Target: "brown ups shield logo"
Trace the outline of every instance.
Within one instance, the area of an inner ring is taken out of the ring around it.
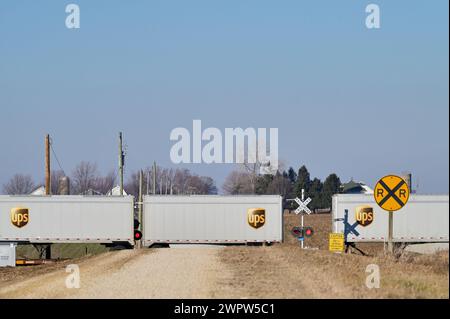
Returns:
[[[265,209],[259,208],[255,208],[257,209],[248,209],[247,216],[248,224],[252,227],[256,229],[262,227],[265,223]]]
[[[370,225],[373,221],[374,217],[373,208],[369,206],[361,206],[356,208],[356,213],[355,218],[359,225],[364,226],[364,227]]]
[[[29,210],[26,208],[13,208],[10,215],[11,223],[15,226],[19,228],[20,228],[26,225],[29,221]]]

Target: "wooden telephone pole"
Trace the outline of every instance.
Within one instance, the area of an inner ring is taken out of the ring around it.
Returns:
[[[123,145],[123,141],[122,132],[119,132],[119,167],[120,191],[120,195],[123,196],[124,186],[124,160]]]
[[[143,172],[141,169],[139,172],[139,184],[138,203],[138,220],[140,224],[140,226],[139,227],[142,232],[143,222]],[[142,242],[140,241],[138,241],[137,246],[137,248],[142,248]]]
[[[45,138],[45,194],[47,195],[51,195],[51,175],[50,156],[50,137],[48,133]]]
[[[51,176],[50,155],[50,137],[48,133],[45,138],[45,194],[47,195],[51,195]],[[51,244],[48,244],[40,247],[44,250],[42,251],[41,252],[41,258],[43,257],[46,259],[51,259]]]

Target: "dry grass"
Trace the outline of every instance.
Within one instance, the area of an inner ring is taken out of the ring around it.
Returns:
[[[298,216],[288,215],[285,219],[285,243],[271,247],[229,247],[221,252],[221,257],[233,274],[231,284],[222,286],[226,297],[235,298],[243,297],[256,298],[449,298],[449,260],[448,251],[430,255],[404,254],[398,259],[384,254],[382,244],[374,244],[358,245],[370,256],[364,256],[353,254],[335,254],[328,251],[328,234],[331,229],[330,215],[313,215],[305,217],[305,225],[314,227],[315,232],[314,236],[306,240],[306,245],[317,250],[301,250],[297,241],[290,233],[290,229],[300,223]],[[366,267],[371,264],[378,265],[380,272],[380,288],[369,289],[366,285]]]
[[[228,289],[227,297],[272,298],[449,298],[448,273],[448,252],[442,252],[436,255],[422,256],[413,256],[397,259],[387,256],[377,256],[371,257],[356,255],[330,253],[324,250],[302,250],[293,245],[279,245],[271,247],[231,247],[221,251],[221,258],[228,266],[232,270],[234,279],[231,286],[223,288]],[[381,282],[379,289],[368,289],[365,284],[367,275],[366,267],[371,264],[379,265]]]
[[[59,260],[53,263],[38,265],[36,265],[0,268],[0,286],[7,283],[17,280],[22,280],[51,272],[57,270],[64,269],[68,264],[81,262],[88,260],[92,257],[109,251],[109,249],[99,244],[54,244],[52,247],[52,257],[56,259],[60,258],[65,260]],[[39,257],[36,249],[31,245],[21,245],[17,247],[17,259],[38,259]]]

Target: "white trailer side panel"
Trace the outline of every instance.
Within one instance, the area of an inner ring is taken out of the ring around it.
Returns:
[[[410,196],[408,203],[401,210],[394,212],[393,239],[396,242],[449,242],[449,195],[413,195]],[[374,201],[373,195],[357,194],[338,194],[333,197],[332,217],[333,231],[344,233],[344,223],[339,219],[343,219],[345,210],[348,210],[348,221],[352,226],[356,221],[355,215],[357,207],[364,205],[372,206],[374,213],[374,219],[372,223],[365,227],[359,225],[355,228],[359,235],[351,234],[347,234],[347,241],[352,242],[366,242],[387,241],[388,233],[388,213],[380,208]]]
[[[211,196],[145,196],[144,200],[143,235],[144,245],[148,246],[154,243],[235,243],[258,242],[281,242],[283,237],[282,206],[281,196]],[[247,219],[248,209],[261,208],[265,210],[265,221],[264,225],[256,229],[250,226]]]
[[[0,241],[13,242],[48,243],[60,242],[69,243],[85,243],[92,242],[101,243],[126,242],[133,243],[133,196],[118,197],[92,196],[0,196]],[[13,225],[11,221],[11,211],[15,208],[27,208],[29,213],[29,220],[27,224],[20,228]]]

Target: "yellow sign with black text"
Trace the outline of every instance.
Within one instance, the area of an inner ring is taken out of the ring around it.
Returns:
[[[344,235],[343,233],[330,233],[329,236],[329,251],[334,252],[343,252],[345,248],[345,244]]]
[[[404,179],[398,176],[394,175],[388,175],[379,180],[375,187],[374,192],[374,198],[376,203],[383,209],[387,211],[396,211],[400,209],[405,206],[409,199],[409,193],[410,195],[409,187]]]

